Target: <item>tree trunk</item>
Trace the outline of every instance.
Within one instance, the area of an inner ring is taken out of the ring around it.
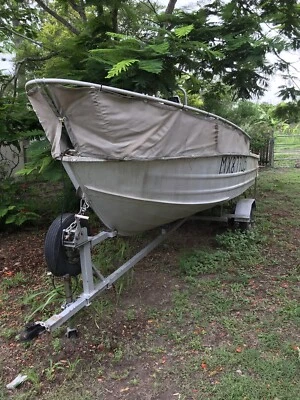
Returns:
[[[165,11],[166,14],[170,14],[171,15],[173,13],[177,0],[169,0],[169,2]]]

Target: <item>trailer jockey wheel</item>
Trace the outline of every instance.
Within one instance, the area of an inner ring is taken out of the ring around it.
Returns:
[[[63,275],[77,276],[81,271],[80,258],[79,249],[67,248],[62,245],[62,234],[63,230],[69,227],[71,223],[73,223],[75,219],[74,214],[66,213],[59,216],[53,221],[48,230],[46,235],[44,247],[44,255],[49,271],[55,276],[65,276]]]

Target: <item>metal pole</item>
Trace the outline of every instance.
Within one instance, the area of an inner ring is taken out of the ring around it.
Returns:
[[[70,275],[65,275],[63,278],[64,282],[64,286],[66,298],[66,306],[71,303],[72,303],[73,299],[72,288],[72,284]]]

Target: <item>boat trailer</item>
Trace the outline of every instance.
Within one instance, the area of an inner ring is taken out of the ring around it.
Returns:
[[[86,210],[86,205],[80,208],[80,212],[74,216],[74,214],[63,214],[55,219],[48,230],[45,241],[45,256],[50,274],[63,278],[66,298],[60,313],[55,314],[45,321],[38,321],[27,325],[24,332],[20,336],[20,340],[30,340],[45,331],[51,332],[66,322],[83,308],[90,305],[95,298],[104,291],[111,288],[115,282],[160,244],[173,232],[188,220],[201,220],[227,222],[232,221],[244,230],[250,228],[255,207],[255,199],[242,199],[237,202],[234,214],[222,214],[218,217],[196,215],[182,219],[162,227],[161,232],[157,237],[111,274],[105,278],[92,262],[92,249],[97,245],[108,239],[112,239],[118,235],[117,231],[103,231],[93,236],[88,235],[87,221],[89,217],[83,215]],[[81,274],[83,291],[75,300],[73,297],[71,282],[72,277]],[[73,328],[67,328],[67,336],[77,335],[77,330]]]

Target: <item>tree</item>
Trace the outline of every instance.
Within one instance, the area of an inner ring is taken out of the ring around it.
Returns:
[[[272,0],[228,1],[214,0],[190,12],[175,9],[176,0],[170,0],[165,10],[152,1],[118,0],[25,0],[0,1],[0,36],[1,50],[15,52],[15,70],[13,75],[0,74],[0,97],[3,126],[0,131],[0,142],[5,145],[18,144],[18,132],[32,130],[35,136],[39,124],[20,127],[18,120],[26,121],[27,110],[22,103],[25,98],[16,94],[24,88],[24,80],[40,76],[70,78],[98,82],[147,93],[159,93],[168,97],[177,87],[179,82],[192,94],[201,94],[205,107],[211,106],[215,99],[222,98],[225,92],[235,99],[262,95],[268,84],[268,79],[278,70],[292,77],[292,66],[281,57],[281,51],[289,49],[295,50],[300,48],[299,31],[299,5],[297,0]],[[281,96],[294,99],[299,95],[298,87],[290,85],[281,89]],[[272,64],[266,59],[269,53],[276,54],[277,60]],[[17,115],[23,108],[24,118]]]
[[[275,117],[290,124],[296,123],[300,122],[300,100],[292,102],[283,102],[277,105],[274,110],[273,113]]]
[[[191,12],[186,12],[175,9],[176,0],[170,0],[166,10],[162,10],[152,1],[116,0],[60,0],[28,2],[11,1],[8,6],[3,6],[7,20],[3,20],[6,33],[11,29],[6,26],[11,19],[6,7],[11,7],[17,18],[22,18],[22,35],[27,35],[29,40],[22,50],[18,50],[17,61],[27,58],[28,72],[33,72],[37,75],[60,76],[111,83],[143,91],[152,85],[143,82],[158,81],[158,89],[164,88],[163,93],[174,90],[177,80],[184,74],[190,74],[191,78],[188,82],[188,88],[195,92],[206,87],[207,83],[221,82],[232,87],[235,98],[249,98],[253,95],[261,96],[268,85],[268,78],[278,70],[292,75],[291,67],[279,54],[285,49],[299,49],[299,5],[297,0],[278,0],[224,1],[216,0]],[[298,95],[298,89],[282,88],[282,96],[294,97]],[[266,60],[269,52],[278,56],[276,63],[271,64]],[[22,5],[20,10],[15,7],[17,3]],[[123,57],[127,51],[130,57]],[[187,33],[186,27],[192,27]],[[131,84],[131,80],[135,81],[136,85]]]

